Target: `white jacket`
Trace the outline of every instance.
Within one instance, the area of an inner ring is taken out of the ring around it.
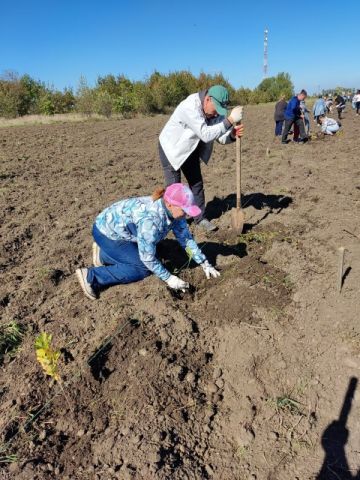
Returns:
[[[360,102],[360,94],[355,94],[352,100],[354,103],[359,102]]]
[[[322,126],[321,131],[326,134],[331,135],[339,130],[339,125],[337,121],[331,118],[327,117],[325,117],[322,121]]]
[[[212,153],[213,141],[216,140],[222,144],[230,143],[234,141],[230,135],[232,128],[227,127],[228,121],[222,116],[207,119],[204,113],[199,93],[195,93],[190,95],[179,104],[164,127],[160,134],[159,140],[166,156],[172,166],[175,170],[179,170],[182,165],[185,161],[196,148],[201,140],[200,157],[207,164]]]

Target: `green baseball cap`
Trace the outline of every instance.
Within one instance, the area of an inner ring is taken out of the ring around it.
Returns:
[[[215,107],[218,114],[223,116],[227,115],[227,107],[229,103],[229,94],[227,89],[221,85],[213,85],[215,86],[210,87],[207,93],[208,96],[210,96],[213,102]]]

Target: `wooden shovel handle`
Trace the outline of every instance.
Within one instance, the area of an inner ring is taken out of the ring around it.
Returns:
[[[236,204],[236,208],[239,209],[241,208],[241,137],[236,137],[236,175],[237,189]]]

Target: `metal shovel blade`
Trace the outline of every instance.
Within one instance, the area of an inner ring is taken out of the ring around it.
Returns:
[[[245,221],[245,216],[244,211],[240,208],[233,208],[231,211],[231,223],[232,229],[237,232],[235,233],[241,234],[243,230]]]

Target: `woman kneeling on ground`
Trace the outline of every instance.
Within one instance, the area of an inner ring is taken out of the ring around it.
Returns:
[[[326,116],[320,116],[319,119],[321,126],[321,132],[327,135],[334,135],[339,129],[341,125],[340,123],[333,119]]]
[[[93,267],[77,269],[76,274],[83,291],[88,298],[96,299],[101,290],[113,285],[124,284],[139,281],[153,273],[166,283],[172,289],[184,291],[189,288],[189,284],[178,277],[170,273],[156,257],[156,247],[158,242],[164,239],[171,229],[182,247],[188,251],[194,261],[201,265],[207,278],[220,276],[219,272],[210,264],[192,237],[185,219],[186,215],[193,217],[200,215],[200,208],[196,206],[192,192],[188,187],[180,183],[175,183],[164,189],[160,188],[155,191],[152,196],[129,198],[116,202],[101,212],[96,219],[92,231],[95,242],[93,244]]]

